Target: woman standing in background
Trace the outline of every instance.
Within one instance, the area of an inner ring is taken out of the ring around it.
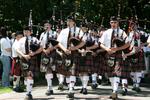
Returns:
[[[0,32],[2,36],[2,37],[0,41],[1,47],[1,59],[3,67],[2,80],[2,86],[6,87],[10,86],[10,82],[9,78],[11,66],[11,57],[10,59],[11,55],[11,42],[7,35],[6,30],[6,28],[5,27],[1,27]]]

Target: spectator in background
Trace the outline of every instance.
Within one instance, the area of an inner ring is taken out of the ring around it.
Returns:
[[[2,37],[0,41],[1,47],[0,46],[1,50],[1,59],[3,67],[2,80],[2,86],[6,87],[10,86],[10,82],[9,78],[11,66],[11,42],[7,35],[6,30],[6,28],[5,27],[1,27],[0,30],[0,34],[1,32]]]

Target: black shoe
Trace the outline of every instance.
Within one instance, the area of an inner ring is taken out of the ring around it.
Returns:
[[[81,93],[83,93],[83,87],[80,92]]]
[[[83,88],[83,92],[82,92],[85,96],[87,93],[87,89],[85,88]]]
[[[53,90],[48,90],[45,94],[48,96],[53,94]]]
[[[125,89],[122,91],[122,95],[125,96],[126,96],[128,91],[126,90],[128,89]]]
[[[135,91],[137,92],[141,92],[141,89],[138,87],[136,87]]]
[[[27,94],[24,100],[33,100],[33,98],[31,94]]]
[[[63,90],[64,88],[63,89],[63,84],[59,84],[58,89],[59,90]]]
[[[74,93],[69,93],[67,96],[67,98],[74,98]]]
[[[20,91],[19,87],[15,87],[17,88],[13,88],[13,91],[17,92],[21,92]]]
[[[92,89],[96,89],[98,85],[96,84],[92,84],[91,88],[92,86]]]
[[[136,89],[136,87],[133,87],[132,90],[135,91]]]

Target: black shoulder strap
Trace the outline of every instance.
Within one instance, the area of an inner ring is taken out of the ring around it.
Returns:
[[[26,37],[25,46],[25,50],[26,54],[29,54],[29,48],[28,37]]]

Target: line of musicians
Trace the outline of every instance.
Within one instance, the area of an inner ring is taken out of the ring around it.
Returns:
[[[20,76],[23,76],[25,81],[24,82],[26,86],[27,94],[25,100],[32,100],[32,87],[34,83],[34,77],[38,76],[38,70],[45,73],[45,77],[47,81],[47,88],[46,95],[52,95],[53,93],[52,84],[53,74],[52,72],[54,71],[58,73],[59,85],[59,89],[62,89],[63,87],[64,78],[66,78],[66,82],[68,85],[69,90],[68,95],[69,99],[74,97],[74,88],[76,81],[76,76],[80,77],[82,84],[82,88],[80,93],[87,94],[87,87],[89,79],[89,72],[92,77],[92,86],[97,88],[97,75],[108,75],[112,88],[112,95],[109,97],[116,100],[118,92],[118,87],[121,82],[122,85],[123,95],[127,95],[127,89],[128,83],[127,78],[131,77],[133,81],[133,86],[134,86],[133,90],[140,91],[139,85],[141,80],[142,75],[141,71],[145,70],[145,66],[144,55],[142,47],[140,40],[139,35],[135,30],[135,24],[131,22],[130,30],[127,34],[119,27],[119,23],[118,19],[113,15],[110,19],[110,24],[111,28],[98,33],[95,29],[88,29],[85,23],[82,24],[80,28],[76,26],[76,22],[73,16],[69,16],[67,20],[67,28],[61,30],[59,34],[51,29],[52,25],[48,22],[45,22],[44,27],[45,31],[40,35],[40,39],[33,37],[30,27],[25,27],[22,35],[22,32],[16,32],[16,39],[12,47],[13,58],[12,71],[14,78],[13,85],[16,92],[19,86]],[[148,45],[150,48],[150,35],[148,41]],[[41,61],[38,61],[39,53],[41,56]]]

